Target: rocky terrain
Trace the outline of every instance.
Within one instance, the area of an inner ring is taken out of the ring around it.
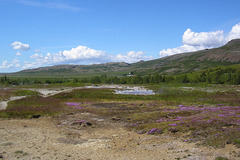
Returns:
[[[40,159],[48,160],[52,159],[67,160],[110,160],[115,159],[120,160],[124,159],[135,160],[172,160],[176,159],[207,160],[214,159],[220,156],[228,158],[230,160],[235,160],[239,159],[240,153],[240,148],[236,148],[232,145],[228,145],[224,148],[219,149],[202,146],[198,146],[194,143],[185,142],[175,135],[161,135],[157,136],[144,134],[139,134],[135,132],[127,130],[122,123],[112,119],[107,119],[88,113],[79,113],[75,114],[70,114],[52,118],[44,117],[36,119],[0,119],[0,159],[10,160],[21,159],[25,160]]]

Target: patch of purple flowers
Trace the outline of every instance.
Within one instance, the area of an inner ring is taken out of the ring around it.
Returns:
[[[87,121],[85,120],[78,120],[80,121],[75,121],[75,123],[82,123]]]
[[[67,104],[65,105],[72,106],[78,106],[82,104],[80,103],[68,102],[64,104]]]
[[[81,104],[81,103],[68,102],[66,103],[65,104],[72,107],[76,106],[75,107],[75,109],[84,109],[80,106]]]
[[[170,118],[161,118],[157,120],[156,119],[156,123],[172,122],[176,122],[174,123],[167,124],[171,127],[178,126],[183,126],[197,128],[202,128],[200,127],[207,128],[213,126],[218,126],[218,128],[220,128],[226,126],[235,126],[234,128],[240,127],[240,106],[227,106],[220,104],[219,104],[215,106],[208,106],[204,105],[198,106],[190,105],[192,106],[179,105],[175,108],[165,108],[160,111],[162,111],[171,116],[169,116],[168,117]],[[156,130],[158,129],[154,128],[148,131],[149,134],[154,134]],[[179,114],[178,118],[175,116]]]
[[[164,122],[178,121],[180,121],[184,119],[185,118],[187,117],[178,116],[180,117],[178,117],[174,119],[168,119],[162,118],[156,121],[157,123]]]
[[[162,129],[154,128],[150,130],[149,129],[148,134],[161,134],[162,133]]]

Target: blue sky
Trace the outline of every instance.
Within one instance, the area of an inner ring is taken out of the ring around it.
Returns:
[[[240,16],[239,12],[240,0],[145,0],[0,0],[0,72],[13,72],[25,69],[62,64],[93,64],[109,62],[122,62],[133,63],[142,60],[149,60],[184,52],[196,51],[201,49],[218,47],[225,44],[231,39],[240,38]]]

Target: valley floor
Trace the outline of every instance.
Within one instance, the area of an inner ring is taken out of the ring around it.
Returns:
[[[210,148],[212,147],[198,146],[193,143],[184,142],[183,140],[175,138],[177,136],[167,135],[161,135],[157,136],[144,134],[138,134],[132,131],[128,131],[121,122],[103,118],[93,114],[87,113],[75,113],[52,118],[42,117],[35,119],[0,119],[0,159],[9,160],[21,159],[26,160],[34,159],[53,160],[57,159],[62,160],[117,160],[172,160],[176,159],[211,160],[220,156],[228,158],[230,160],[238,160],[237,156],[240,152],[240,148],[237,148],[232,145],[228,145],[224,148],[218,149]],[[82,121],[83,119],[90,123]]]

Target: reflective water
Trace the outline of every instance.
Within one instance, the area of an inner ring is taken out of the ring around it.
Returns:
[[[156,93],[152,90],[148,90],[144,88],[133,87],[135,88],[130,88],[118,90],[115,90],[115,94],[119,94],[132,95],[153,95]]]

